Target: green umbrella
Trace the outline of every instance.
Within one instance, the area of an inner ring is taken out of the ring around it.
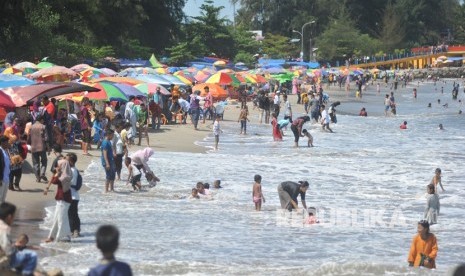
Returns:
[[[37,68],[40,69],[48,68],[54,66],[55,64],[48,62],[42,61],[44,62],[39,62],[41,63],[37,64]]]

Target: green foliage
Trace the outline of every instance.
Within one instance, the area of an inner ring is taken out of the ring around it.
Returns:
[[[185,62],[193,59],[194,57],[187,42],[184,42],[166,49],[170,52],[170,64],[173,65],[181,65]]]
[[[263,43],[262,50],[262,54],[266,55],[271,58],[287,58],[291,56],[294,56],[297,50],[295,45],[289,43],[289,38],[281,35],[275,34],[266,34]]]
[[[249,67],[253,67],[253,65],[255,62],[255,58],[250,53],[242,51],[239,51],[236,55],[234,59],[234,63],[242,62],[246,64]]]

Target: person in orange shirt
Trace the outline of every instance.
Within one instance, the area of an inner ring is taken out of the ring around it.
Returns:
[[[435,261],[438,251],[437,240],[434,234],[430,233],[429,224],[427,220],[422,220],[418,222],[418,227],[417,229],[418,233],[413,239],[408,257],[409,266],[416,266],[414,267],[423,266],[431,269],[436,268]]]
[[[45,109],[52,119],[53,121],[55,118],[55,113],[56,109],[54,103],[49,100],[48,96],[44,96],[42,99],[42,102]]]

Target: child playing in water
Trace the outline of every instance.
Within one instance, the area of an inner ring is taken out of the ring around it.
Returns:
[[[200,199],[200,196],[198,194],[198,190],[196,188],[192,188],[191,195],[190,194],[189,199]]]
[[[142,174],[140,170],[133,164],[130,162],[132,161],[130,157],[126,157],[125,160],[125,164],[128,169],[129,174],[128,177],[127,184],[131,183],[132,187],[133,187],[134,191],[140,191],[141,189],[141,178]]]
[[[400,125],[400,129],[407,129],[407,121],[404,121],[403,124]]]
[[[319,219],[318,221],[314,215],[313,210],[313,209],[308,212],[308,216],[304,222],[304,224],[312,224],[319,223]]]
[[[313,138],[311,134],[305,129],[301,132],[305,135],[304,136],[308,138],[308,147],[313,147]]]
[[[260,211],[261,209],[262,199],[264,204],[265,200],[265,199],[262,192],[261,185],[261,181],[262,177],[258,174],[254,176],[254,180],[255,182],[253,186],[253,190],[252,194],[253,202],[255,203],[255,207],[256,211]]]
[[[435,193],[438,193],[438,184],[439,184],[443,192],[445,191],[442,184],[441,177],[441,170],[440,168],[436,168],[434,177],[432,179],[430,184],[433,184],[435,188]]]

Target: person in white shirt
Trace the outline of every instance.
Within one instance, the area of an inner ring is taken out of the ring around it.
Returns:
[[[280,96],[280,91],[277,91],[275,94],[273,104],[274,102],[274,112],[276,115],[277,118],[279,116],[280,108],[280,101],[279,94]]]
[[[321,122],[322,128],[323,130],[327,130],[331,132],[333,132],[331,128],[329,127],[330,121],[330,117],[326,110],[325,109],[325,105],[321,105],[320,109],[321,113]]]
[[[181,108],[182,114],[182,123],[185,124],[186,124],[187,117],[190,109],[190,103],[187,101],[179,97],[178,102]]]
[[[284,119],[290,119],[292,122],[292,110],[290,102],[288,99],[288,97],[285,93],[283,96],[283,100],[285,103]]]
[[[121,123],[116,126],[116,130],[113,137],[112,143],[113,151],[115,155],[115,167],[117,176],[117,180],[121,180],[121,174],[123,158],[126,153],[127,155],[127,149],[126,151],[125,146],[121,136],[121,133],[124,128],[124,125],[125,124]]]
[[[75,165],[77,161],[77,155],[73,153],[68,153],[66,157],[70,165],[72,174],[71,184],[70,188],[71,192],[72,201],[68,210],[68,214],[71,233],[73,238],[77,238],[80,237],[81,225],[80,219],[78,213],[78,206],[80,198],[79,191],[82,185],[82,179],[77,168],[76,169]]]

